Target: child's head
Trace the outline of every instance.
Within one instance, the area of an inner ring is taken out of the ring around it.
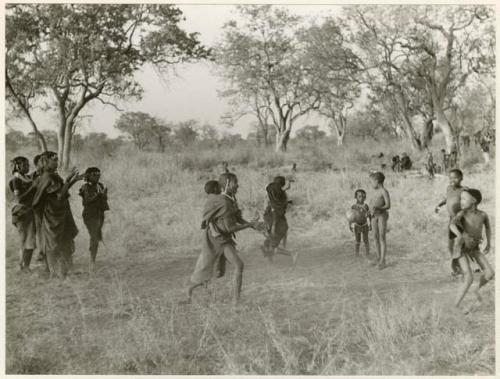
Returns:
[[[221,192],[221,188],[219,182],[215,180],[210,180],[206,182],[204,188],[206,193],[209,194],[220,194]]]
[[[364,202],[366,198],[366,194],[365,190],[361,189],[359,189],[355,191],[355,199],[356,199],[358,203],[364,203]]]
[[[11,160],[12,170],[12,174],[18,173],[23,174],[27,174],[29,171],[29,161],[26,157],[20,156],[18,156]]]
[[[37,154],[39,155],[35,155],[34,159],[33,157],[33,162],[36,169],[40,169],[41,167],[40,162],[41,154]]]
[[[457,169],[452,169],[451,171],[450,169],[449,176],[450,184],[455,187],[461,186],[460,185],[463,179],[463,174],[461,170]]]
[[[90,183],[96,183],[99,181],[101,173],[99,168],[95,167],[90,167],[88,168],[87,168],[84,175],[85,175],[85,180]]]
[[[382,172],[378,171],[374,171],[376,172],[372,172],[369,177],[371,181],[374,188],[378,188],[383,185],[383,184],[385,180],[385,176]]]
[[[286,184],[286,180],[285,177],[281,176],[278,176],[273,179],[273,182],[277,184],[281,187],[282,187]]]
[[[460,204],[462,209],[465,210],[469,209],[473,206],[477,206],[482,200],[482,195],[480,191],[476,189],[464,189],[461,194]]]
[[[229,173],[224,173],[220,175],[219,179],[219,183],[222,191],[227,194],[232,195],[236,194],[238,189],[238,182],[237,177],[235,174],[231,173],[227,172]]]
[[[45,151],[40,155],[39,162],[39,168],[44,171],[56,171],[58,166],[58,154],[52,151]]]

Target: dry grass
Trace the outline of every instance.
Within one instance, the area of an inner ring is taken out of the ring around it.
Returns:
[[[46,281],[36,267],[34,275],[20,275],[16,269],[16,236],[9,221],[7,228],[7,374],[230,374],[417,375],[494,374],[494,297],[492,285],[485,290],[485,303],[470,317],[455,313],[450,306],[458,283],[449,280],[445,233],[446,215],[432,213],[446,186],[446,178],[429,179],[388,174],[387,183],[393,202],[389,223],[389,268],[381,272],[368,266],[363,259],[353,257],[353,240],[342,218],[358,186],[368,189],[367,170],[373,167],[374,148],[362,142],[349,151],[324,146],[313,153],[297,146],[290,154],[276,158],[269,152],[254,153],[250,151],[188,152],[174,156],[123,150],[107,161],[81,154],[78,160],[88,166],[96,164],[103,169],[103,180],[109,187],[111,209],[105,228],[105,244],[98,257],[100,270],[91,278],[86,272],[88,238],[80,216],[81,206],[76,194],[72,199],[73,211],[80,230],[75,260],[78,274],[65,281]],[[243,303],[235,308],[229,302],[231,281],[226,277],[197,292],[193,306],[177,305],[199,250],[199,227],[203,182],[215,175],[211,167],[222,159],[230,161],[242,184],[238,199],[247,215],[264,210],[265,188],[270,176],[286,170],[292,160],[299,163],[298,179],[290,193],[294,203],[289,215],[291,230],[289,245],[300,253],[296,268],[284,256],[270,266],[257,251],[262,237],[247,231],[237,236],[245,267]],[[467,174],[464,184],[481,188],[485,200],[481,207],[490,214],[494,226],[494,189],[490,171]],[[332,162],[335,168],[350,167],[349,172],[321,169]],[[401,148],[394,144],[385,150],[397,152]]]

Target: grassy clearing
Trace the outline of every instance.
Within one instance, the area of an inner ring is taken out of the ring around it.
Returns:
[[[394,202],[389,221],[389,269],[380,272],[369,267],[364,260],[353,257],[353,241],[342,216],[353,201],[354,189],[362,187],[370,191],[366,170],[377,167],[372,157],[378,150],[360,142],[355,149],[343,151],[323,146],[314,153],[297,146],[287,155],[272,159],[270,152],[237,154],[235,150],[165,155],[124,150],[105,160],[83,154],[76,159],[88,166],[98,164],[103,170],[103,180],[109,187],[111,209],[105,227],[105,245],[99,255],[99,272],[92,278],[86,273],[88,236],[82,222],[80,199],[73,194],[72,207],[80,232],[76,240],[76,267],[81,273],[64,282],[44,280],[37,267],[30,277],[17,273],[16,237],[9,219],[7,223],[7,316],[6,365],[8,374],[214,374],[419,375],[494,374],[494,288],[486,288],[484,305],[470,317],[455,313],[450,307],[458,283],[449,280],[445,233],[447,215],[432,212],[444,192],[447,178],[429,179],[388,174],[386,183]],[[199,226],[204,181],[216,176],[212,165],[224,158],[239,176],[241,187],[238,199],[246,215],[264,211],[265,186],[272,175],[286,172],[293,160],[300,164],[290,196],[294,202],[289,214],[291,229],[289,245],[300,252],[296,269],[284,256],[270,267],[257,250],[262,238],[249,231],[237,236],[245,267],[243,303],[235,308],[229,302],[230,274],[198,292],[191,307],[177,305],[199,250]],[[481,208],[489,213],[494,227],[495,196],[491,170],[468,173],[463,184],[480,188],[485,199]],[[401,147],[394,145],[383,149],[398,152]],[[351,166],[349,173],[334,169]]]

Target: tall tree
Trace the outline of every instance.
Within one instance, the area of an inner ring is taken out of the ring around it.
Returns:
[[[166,136],[170,130],[170,128],[149,114],[142,112],[128,112],[120,115],[120,116],[115,123],[114,127],[121,131],[130,135],[135,146],[140,150],[144,150],[152,141],[156,140],[158,144],[158,149],[163,152],[165,147],[165,142]]]
[[[371,82],[392,94],[392,99],[406,126],[406,130],[416,148],[424,148],[427,141],[422,140],[412,122],[412,117],[417,114],[425,115],[422,135],[428,136],[430,127],[434,125],[444,133],[447,151],[456,149],[456,137],[452,126],[449,121],[450,104],[457,90],[471,73],[481,71],[490,71],[494,65],[494,43],[493,10],[483,6],[356,6],[347,9],[350,19],[354,21],[357,32],[356,40],[364,53],[368,66],[377,74],[372,77]]]
[[[259,6],[237,6],[241,21],[230,21],[224,27],[223,41],[217,48],[216,59],[221,68],[221,75],[233,93],[238,93],[245,106],[252,105],[252,109],[266,109],[276,131],[276,151],[285,151],[294,123],[302,116],[319,107],[321,94],[310,83],[310,79],[302,61],[304,47],[298,37],[300,28],[300,19],[283,9],[269,5]]]
[[[155,65],[162,72],[177,63],[208,57],[209,51],[199,43],[196,33],[188,34],[178,26],[182,19],[182,12],[173,5],[132,4],[7,4],[6,29],[6,83],[8,99],[24,113],[37,135],[41,135],[33,117],[33,107],[36,102],[46,102],[49,108],[58,112],[58,150],[61,168],[67,168],[70,160],[72,137],[74,133],[75,121],[85,107],[94,100],[111,105],[114,99],[141,98],[142,88],[133,75],[147,63]],[[40,137],[42,148],[46,149]]]
[[[332,128],[336,131],[338,145],[342,145],[346,134],[347,124],[347,114],[361,94],[363,64],[350,47],[342,30],[347,28],[337,19],[327,18],[323,23],[306,28],[301,34],[301,39],[307,47],[304,58],[304,64],[313,80],[313,85],[321,94],[321,104],[318,110],[320,114],[330,119]]]

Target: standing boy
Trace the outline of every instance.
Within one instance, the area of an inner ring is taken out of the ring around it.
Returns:
[[[372,223],[374,230],[374,234],[376,245],[378,261],[374,262],[374,265],[378,265],[379,270],[386,267],[386,252],[387,250],[386,241],[387,223],[389,216],[388,210],[390,209],[391,205],[389,193],[384,186],[385,177],[383,173],[379,172],[372,172],[369,177],[375,190],[373,197],[371,209]]]
[[[483,286],[494,277],[494,271],[485,256],[490,250],[491,232],[491,228],[488,215],[477,208],[482,199],[481,191],[475,189],[464,189],[461,193],[460,204],[462,209],[451,221],[450,226],[450,230],[456,237],[455,247],[452,256],[453,259],[457,259],[462,271],[464,274],[464,281],[457,295],[455,306],[459,307],[461,302],[465,296],[473,281],[469,260],[475,261],[481,268],[483,272],[480,277],[478,286],[475,292],[478,300],[482,301],[478,291]],[[483,254],[480,250],[480,243],[482,239],[482,235],[483,225],[486,233],[486,245]]]

